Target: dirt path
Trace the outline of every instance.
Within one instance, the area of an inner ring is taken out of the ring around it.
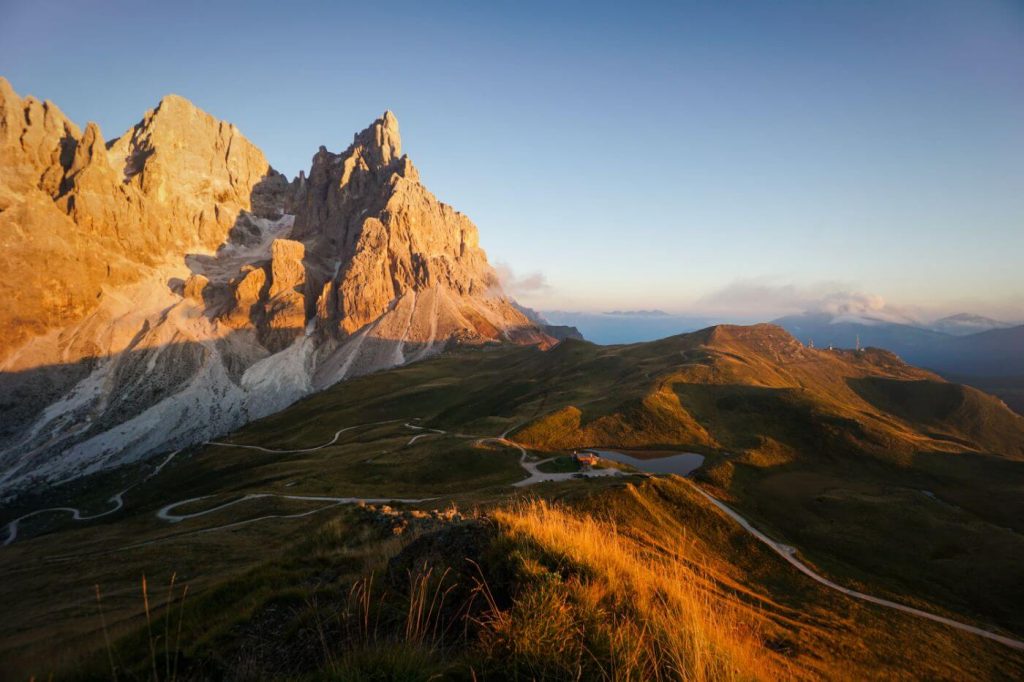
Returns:
[[[842,593],[850,597],[906,613],[936,622],[995,641],[1018,650],[1024,650],[1024,642],[1007,636],[1002,635],[965,623],[888,600],[853,590],[842,586],[817,573],[803,562],[796,558],[796,548],[775,541],[754,527],[743,517],[726,505],[712,496],[690,480],[691,485],[704,497],[751,534],[775,552],[802,573],[824,586]]]

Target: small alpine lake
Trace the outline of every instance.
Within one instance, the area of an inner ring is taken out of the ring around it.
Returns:
[[[695,453],[666,453],[662,457],[660,452],[652,451],[636,452],[636,456],[615,450],[593,449],[587,449],[604,459],[628,465],[642,472],[654,474],[674,474],[682,476],[688,475],[703,464],[705,456]]]

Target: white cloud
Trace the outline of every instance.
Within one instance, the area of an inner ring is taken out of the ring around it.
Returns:
[[[523,275],[517,275],[509,265],[500,262],[493,265],[504,293],[512,298],[549,293],[551,288],[544,273],[537,271],[530,272]]]
[[[806,291],[792,284],[779,284],[767,278],[737,280],[698,299],[696,303],[696,308],[733,313],[754,313],[770,311],[774,314],[800,312],[804,311],[814,302],[814,298]]]
[[[763,277],[759,278],[737,280],[724,287],[700,298],[695,305],[701,310],[721,314],[755,315],[767,319],[784,315],[811,312],[827,313],[842,321],[867,321],[913,323],[920,322],[920,316],[916,311],[906,307],[893,305],[880,295],[857,291],[846,284],[838,282],[821,282],[810,285],[799,285],[779,281],[775,278]]]
[[[815,306],[809,308],[808,312],[823,312],[832,315],[835,322],[848,321],[858,322],[871,321],[911,324],[918,324],[922,321],[917,314],[906,308],[889,304],[881,295],[856,292],[835,292],[822,297]]]

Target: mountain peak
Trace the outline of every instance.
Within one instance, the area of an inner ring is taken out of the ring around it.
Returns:
[[[8,80],[4,77],[0,75],[0,102],[15,99],[19,99],[12,86]]]
[[[934,330],[957,336],[963,336],[976,333],[1013,326],[1009,323],[976,314],[963,312],[945,317],[935,321],[932,326]]]
[[[176,112],[191,112],[196,111],[204,113],[201,109],[190,100],[180,95],[174,93],[170,93],[162,97],[154,111],[169,113]]]
[[[352,148],[361,147],[367,160],[373,165],[380,167],[387,166],[402,156],[401,147],[401,139],[397,117],[388,109],[368,127],[354,136]]]
[[[138,124],[143,129],[155,127],[175,129],[192,127],[198,123],[205,127],[214,128],[225,128],[230,131],[235,129],[234,125],[229,122],[223,121],[215,117],[185,97],[172,93],[164,96],[159,102],[156,107],[147,112],[142,121]]]
[[[49,101],[42,101],[30,95],[21,98],[6,78],[0,77],[0,176],[0,212],[38,191],[55,196],[60,190],[61,182],[76,141],[81,135],[79,128],[64,116],[58,107]]]
[[[0,299],[17,304],[0,310],[0,327],[17,342],[0,348],[0,359],[16,354],[25,367],[56,367],[111,358],[117,378],[86,408],[104,416],[48,442],[45,471],[11,445],[31,430],[39,408],[82,378],[69,372],[47,385],[19,380],[19,422],[0,433],[0,489],[81,465],[114,466],[166,446],[207,439],[341,380],[439,354],[454,344],[518,343],[546,347],[555,342],[505,300],[470,219],[439,201],[419,181],[415,167],[402,153],[397,117],[388,110],[357,134],[348,150],[336,155],[323,147],[314,157],[307,181],[291,184],[271,170],[264,156],[235,126],[211,116],[183,97],[170,94],[119,138],[106,145],[96,123],[79,133],[53,107],[29,98],[19,100],[6,83],[0,83],[0,218],[1,234],[27,235],[6,247]],[[120,401],[128,377],[161,376],[161,390]],[[74,341],[64,347],[38,340],[55,330]],[[140,414],[160,414],[176,426],[152,431],[155,421]],[[200,349],[230,337],[230,344],[210,354]]]

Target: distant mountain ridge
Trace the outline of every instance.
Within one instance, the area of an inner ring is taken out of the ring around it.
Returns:
[[[996,329],[1010,328],[1016,325],[987,317],[968,313],[959,313],[942,318],[933,322],[930,326],[933,330],[955,335],[968,335]]]
[[[670,314],[660,309],[641,309],[639,310],[618,310],[608,311],[603,314],[611,316],[634,317],[666,317]]]
[[[387,111],[338,154],[321,147],[308,174],[290,181],[270,167],[263,154],[232,125],[213,118],[183,98],[170,94],[120,138],[106,143],[94,122],[82,131],[51,103],[20,96],[0,77],[0,261],[6,276],[0,282],[0,326],[8,336],[0,354],[0,493],[41,481],[58,481],[209,439],[341,380],[438,354],[451,344],[514,343],[548,347],[555,342],[507,300],[479,242],[476,226],[465,216],[437,200],[419,181],[419,173],[402,151],[397,119]]]
[[[522,313],[530,320],[539,326],[542,331],[558,341],[563,341],[567,339],[581,340],[585,340],[583,335],[576,326],[552,324],[544,317],[542,313],[513,301],[513,306]]]
[[[1024,374],[1024,325],[995,328],[971,334],[953,334],[917,326],[889,323],[869,324],[838,321],[828,313],[810,313],[780,318],[774,321],[805,343],[814,343],[819,346],[833,345],[844,348],[853,348],[859,339],[861,346],[874,346],[892,351],[910,363],[944,373],[959,375],[994,376],[1010,376]]]

